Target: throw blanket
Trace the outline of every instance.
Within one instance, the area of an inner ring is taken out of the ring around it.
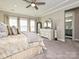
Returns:
[[[43,41],[43,38],[42,38],[38,35],[36,33],[28,32],[23,32],[23,34],[25,34],[28,39],[29,44],[30,43]]]
[[[29,44],[30,42],[32,47],[34,45],[35,46],[39,44],[41,45],[43,49],[46,49],[45,44],[44,46],[43,38],[36,34],[37,33],[29,32],[23,32],[23,34],[29,39],[27,39]]]

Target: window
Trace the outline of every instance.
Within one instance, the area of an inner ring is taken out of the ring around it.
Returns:
[[[48,22],[48,27],[51,28],[51,22]]]
[[[44,27],[47,27],[46,21],[44,24]]]
[[[20,30],[23,31],[27,31],[27,19],[25,18],[20,18]]]
[[[49,21],[45,21],[44,23],[44,27],[47,28],[51,28],[52,27],[52,23]]]
[[[35,32],[36,31],[35,20],[30,20],[30,30],[31,32]]]
[[[9,24],[10,26],[14,26],[17,27],[17,17],[9,17]]]

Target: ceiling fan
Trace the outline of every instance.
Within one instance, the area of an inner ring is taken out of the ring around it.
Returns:
[[[31,3],[25,8],[28,8],[32,6],[33,7],[37,10],[38,10],[37,4],[38,5],[45,5],[45,2],[38,2],[35,0],[30,0],[32,1],[26,0],[22,0],[29,3]]]

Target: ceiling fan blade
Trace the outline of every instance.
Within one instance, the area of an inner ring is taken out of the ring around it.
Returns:
[[[33,2],[26,0],[22,0],[27,2],[29,3],[31,3]]]
[[[38,10],[38,8],[39,7],[35,6],[35,9]]]
[[[41,5],[45,5],[45,2],[37,2],[34,4]]]
[[[31,6],[31,5],[31,4],[26,7],[27,8]]]

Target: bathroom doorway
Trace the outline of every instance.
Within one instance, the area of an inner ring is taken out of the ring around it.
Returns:
[[[71,11],[65,11],[65,39],[72,39],[73,37],[73,12]]]

